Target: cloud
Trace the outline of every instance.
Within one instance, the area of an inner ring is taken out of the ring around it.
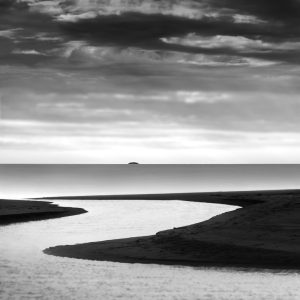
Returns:
[[[86,66],[94,68],[112,63],[150,63],[179,64],[205,66],[213,67],[228,66],[236,67],[243,66],[254,66],[252,67],[268,66],[276,64],[276,62],[258,58],[245,58],[240,55],[221,55],[188,53],[177,51],[168,51],[143,49],[136,47],[95,46],[91,46],[82,41],[71,41],[73,42],[66,43],[63,48],[59,50],[58,54],[66,58],[76,65]],[[217,41],[207,41],[207,46],[204,45],[204,48],[208,47],[217,47],[218,43],[231,45],[232,41],[229,37],[228,40],[217,39]],[[161,39],[167,43],[190,43],[189,39],[182,39],[173,38],[169,39]],[[250,41],[242,41],[240,46],[236,45],[240,50],[244,44],[250,43]]]
[[[68,124],[57,122],[53,124],[42,122],[13,121],[15,122],[2,122],[2,129],[9,131],[9,136],[4,132],[0,139],[0,152],[2,161],[7,163],[7,161],[34,163],[46,161],[53,163],[80,163],[84,162],[101,163],[122,163],[129,161],[128,159],[133,157],[144,163],[225,163],[237,163],[246,162],[250,163],[299,162],[299,157],[295,154],[300,150],[299,139],[299,133],[262,133],[250,132],[246,133],[237,131],[215,131],[185,128],[170,124],[132,123],[133,124],[120,123],[107,126],[91,124]]]
[[[264,21],[259,19],[258,17],[250,15],[234,14],[233,17],[234,22],[237,23],[246,23],[259,24],[259,23],[263,24],[267,23]]]
[[[163,42],[171,44],[177,44],[186,46],[206,48],[208,49],[215,48],[231,48],[239,50],[263,50],[270,49],[273,45],[269,43],[264,42],[261,40],[255,39],[251,39],[240,36],[233,36],[219,35],[210,37],[200,36],[193,33],[190,33],[183,37],[179,37],[161,38]]]
[[[33,49],[29,50],[23,50],[17,49],[15,50],[11,53],[16,54],[32,55],[46,55],[42,53]]]
[[[207,93],[199,91],[178,91],[177,90],[175,98],[176,97],[178,101],[182,101],[188,104],[203,103],[213,103],[222,101],[226,101],[230,99],[230,95],[229,95],[225,93],[213,93],[215,92]]]
[[[116,124],[123,122],[131,124],[132,122],[145,123],[172,123],[191,130],[200,129],[221,131],[262,132],[298,132],[300,127],[298,116],[300,109],[297,94],[293,93],[289,95],[283,91],[263,92],[227,91],[219,92],[195,90],[178,90],[174,91],[170,89],[154,93],[150,91],[141,91],[137,92],[133,89],[129,92],[116,88],[106,93],[101,93],[101,85],[98,92],[87,93],[83,90],[79,93],[70,92],[63,94],[59,92],[55,93],[44,93],[30,92],[24,89],[7,93],[2,96],[2,114],[5,120],[27,120],[46,121],[52,124],[63,122],[67,124],[78,123],[82,125],[92,123],[96,126],[104,126]],[[283,96],[285,100],[285,106],[281,105]],[[22,94],[22,104],[19,100]],[[78,86],[80,81],[76,81]],[[268,83],[264,81],[262,85]]]
[[[19,30],[23,30],[20,28],[16,28],[12,29],[0,30],[0,37],[2,37],[12,39],[16,36],[16,32],[21,31]]]
[[[92,46],[111,46],[123,48],[137,48],[145,50],[152,50],[166,52],[178,52],[194,54],[227,56],[239,56],[246,59],[252,59],[270,61],[299,63],[297,47],[290,49],[279,47],[285,43],[289,43],[297,45],[298,41],[294,40],[296,32],[292,33],[289,27],[284,24],[279,25],[274,22],[261,23],[261,22],[254,23],[246,22],[238,23],[231,16],[221,17],[204,17],[200,19],[191,19],[168,15],[156,14],[147,15],[139,13],[124,13],[120,15],[109,15],[78,20],[75,22],[62,22],[61,29],[67,34],[75,40],[81,40]],[[296,36],[300,36],[298,31]]]
[[[265,154],[270,144],[279,151],[281,141],[286,152],[290,154],[299,147],[297,140],[300,128],[298,96],[300,91],[299,72],[300,19],[298,0],[252,0],[192,0],[178,1],[126,0],[72,1],[7,0],[0,2],[0,93],[2,104],[2,144],[8,156],[9,150],[27,151],[32,154],[37,147],[42,154],[49,147],[53,151],[61,150],[70,153],[75,149],[84,153],[104,153],[108,156],[117,145],[126,152],[143,153],[165,153],[175,151],[173,158],[194,157],[199,162],[200,151],[207,158],[213,153],[234,160],[234,155],[250,160],[259,153],[248,149],[261,149]],[[236,149],[243,149],[243,154]]]
[[[225,9],[223,8],[231,9],[242,14],[248,14],[260,17],[274,21],[274,20],[278,20],[286,22],[292,22],[298,19],[300,12],[300,4],[298,0],[279,0],[275,2],[271,0],[255,0],[250,2],[246,0],[208,0],[207,2],[213,7],[219,9]]]
[[[147,14],[159,14],[172,15],[190,18],[198,18],[203,15],[205,8],[199,1],[189,0],[182,1],[176,0],[162,0],[158,1],[152,0],[111,0],[89,1],[85,0],[73,1],[45,1],[45,3],[37,1],[27,0],[22,0],[27,3],[28,3],[31,9],[40,12],[46,12],[54,16],[59,20],[68,21],[72,22],[89,16],[118,15],[128,12],[137,12]]]
[[[28,5],[28,9],[32,12],[36,12],[44,14],[54,15],[58,15],[63,13],[63,9],[61,7],[60,1],[54,0],[42,1],[22,0],[22,2],[27,4]]]
[[[299,63],[297,47],[299,41],[293,39],[299,35],[298,26],[293,26],[289,19],[282,17],[281,22],[276,22],[270,17],[263,17],[263,13],[271,2],[263,1],[255,5],[244,2],[211,0],[195,1],[124,1],[107,1],[101,2],[79,1],[35,1],[31,0],[15,1],[6,1],[3,23],[7,26],[23,27],[23,34],[18,37],[17,41],[21,50],[33,49],[44,54],[46,48],[55,55],[55,50],[76,41],[80,41],[86,44],[86,49],[105,47],[110,51],[114,52],[117,47],[123,50],[118,52],[121,57],[127,48],[133,53],[133,49],[144,59],[144,51],[150,50],[165,53],[184,53],[205,56],[205,60],[210,61],[218,57],[216,65],[220,64],[221,56],[228,65],[268,65],[267,62],[278,62]],[[284,11],[297,6],[292,0],[285,4],[280,0],[280,6]],[[193,60],[184,58],[180,62],[190,64]],[[163,61],[163,55],[158,55]],[[277,10],[271,8],[275,14]],[[9,32],[14,28],[8,28]],[[236,61],[232,64],[228,61]],[[261,60],[266,62],[257,63]],[[212,55],[212,59],[207,58]]]
[[[96,17],[97,15],[97,13],[90,11],[92,12],[86,12],[78,14],[72,14],[66,13],[68,14],[60,14],[57,18],[58,21],[65,22],[75,22],[79,21],[83,19],[91,19]]]

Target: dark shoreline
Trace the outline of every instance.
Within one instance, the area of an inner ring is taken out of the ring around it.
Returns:
[[[268,250],[263,251],[248,247],[241,247],[229,245],[221,245],[217,243],[202,243],[199,247],[209,253],[214,252],[217,247],[219,252],[231,251],[231,256],[234,252],[239,259],[225,261],[224,258],[218,260],[205,256],[201,259],[170,259],[166,257],[162,258],[132,257],[120,255],[114,255],[110,254],[111,247],[122,248],[126,247],[126,244],[138,243],[154,243],[157,248],[158,243],[154,241],[155,236],[148,236],[146,237],[138,237],[105,241],[101,242],[96,242],[74,245],[70,245],[50,247],[43,250],[45,254],[64,257],[97,261],[107,261],[121,263],[128,263],[133,264],[137,263],[144,264],[156,264],[170,266],[208,267],[227,268],[232,268],[255,269],[259,270],[266,269],[275,271],[290,270],[300,270],[300,254],[296,257],[287,252],[282,251]],[[162,243],[161,247],[175,248],[182,244],[178,240],[178,244],[173,242]],[[253,255],[250,260],[246,260],[240,255],[244,253]],[[256,262],[258,257],[265,262]],[[99,249],[96,255],[95,249]]]
[[[230,204],[242,207],[236,210],[219,215],[201,223],[159,232],[155,235],[144,237],[138,237],[73,245],[51,247],[43,251],[48,254],[75,258],[118,262],[192,266],[259,268],[280,269],[300,270],[300,190],[295,190],[279,191],[260,191],[244,192],[169,194],[139,195],[79,196],[71,199],[78,200],[127,200],[133,197],[137,200],[179,200],[210,203]],[[83,208],[61,207],[49,202],[42,201],[0,200],[0,224],[9,224],[17,222],[55,218],[87,212]],[[71,197],[42,198],[44,199],[66,199],[70,201]]]
[[[87,211],[81,208],[67,207],[62,207],[57,205],[50,202],[40,201],[18,200],[0,200],[0,225],[7,225],[15,223],[30,221],[35,221],[47,219],[58,218],[86,213]]]
[[[300,197],[300,190],[258,190],[256,191],[240,191],[218,192],[206,192],[184,193],[170,193],[148,194],[107,195],[92,195],[70,196],[61,196],[49,197],[33,198],[37,200],[69,200],[156,200],[160,201],[165,200],[175,200],[196,202],[224,204],[244,207],[250,205],[262,203],[267,201],[271,201],[280,197]]]
[[[259,200],[253,198],[258,192],[252,192],[234,193],[233,199],[228,198],[230,193],[226,193],[224,202],[230,202],[240,206],[253,200],[253,205],[245,205],[240,209],[222,214],[204,222],[188,226],[163,231],[151,236],[81,244],[52,247],[44,250],[45,253],[60,256],[84,259],[119,262],[192,266],[218,266],[266,269],[281,269],[300,270],[300,191],[273,191],[263,193],[259,191]],[[224,203],[221,193],[217,193],[218,203]],[[200,202],[209,202],[210,198]],[[216,197],[216,193],[212,194]]]

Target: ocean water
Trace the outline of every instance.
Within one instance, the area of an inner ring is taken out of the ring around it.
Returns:
[[[44,254],[42,250],[50,246],[88,242],[153,234],[157,231],[190,224],[206,220],[213,216],[237,208],[232,206],[175,201],[54,201],[62,205],[83,207],[90,212],[85,214],[57,219],[15,224],[0,227],[0,299],[101,299],[105,300],[116,299],[218,299],[252,299],[296,299],[300,299],[300,274],[296,272],[261,270],[251,270],[223,268],[191,267],[133,264],[91,261],[57,257]]]

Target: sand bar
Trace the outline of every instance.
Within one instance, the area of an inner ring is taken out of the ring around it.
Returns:
[[[284,269],[300,269],[300,193],[287,191],[265,192],[266,198],[259,192],[259,201],[253,201],[253,205],[247,205],[237,210],[222,214],[204,222],[184,227],[163,231],[151,236],[90,243],[75,245],[59,246],[46,249],[45,253],[61,256],[85,259],[137,263],[150,263],[203,266],[233,266]],[[235,199],[228,200],[238,205],[239,198],[243,204],[245,199],[241,199],[241,195],[235,194]],[[224,203],[224,199],[221,199],[222,193],[218,193],[220,203]],[[242,192],[243,197],[248,199],[246,192]],[[254,197],[253,191],[248,196]]]
[[[74,215],[81,214],[87,211],[81,208],[65,207],[61,207],[57,205],[50,202],[40,201],[14,200],[0,200],[0,225],[2,225],[20,222],[29,221],[39,220],[52,218],[56,218]]]

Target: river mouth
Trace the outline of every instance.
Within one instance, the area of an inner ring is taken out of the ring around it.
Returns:
[[[187,225],[203,221],[213,216],[235,209],[236,207],[217,204],[211,204],[176,201],[53,201],[63,206],[83,207],[88,213],[80,215],[34,222],[23,223],[0,227],[0,250],[1,280],[0,299],[142,299],[220,299],[229,294],[231,299],[250,299],[262,297],[269,299],[273,297],[288,299],[300,299],[300,290],[297,286],[298,274],[292,272],[288,273],[248,272],[240,272],[231,269],[201,268],[132,264],[123,264],[108,262],[98,262],[57,257],[46,255],[41,250],[56,245],[73,244],[153,234],[161,230]]]
[[[95,200],[54,200],[52,202],[61,206],[80,207],[85,209],[88,213],[61,218],[29,222],[9,225],[9,231],[14,231],[14,234],[20,233],[18,244],[25,244],[29,250],[31,244],[36,246],[33,248],[42,250],[46,247],[63,244],[73,244],[98,241],[132,237],[137,236],[150,235],[162,230],[188,225],[204,221],[216,215],[229,211],[237,209],[239,207],[220,204],[197,203],[180,201],[138,200],[103,200],[99,201]]]

